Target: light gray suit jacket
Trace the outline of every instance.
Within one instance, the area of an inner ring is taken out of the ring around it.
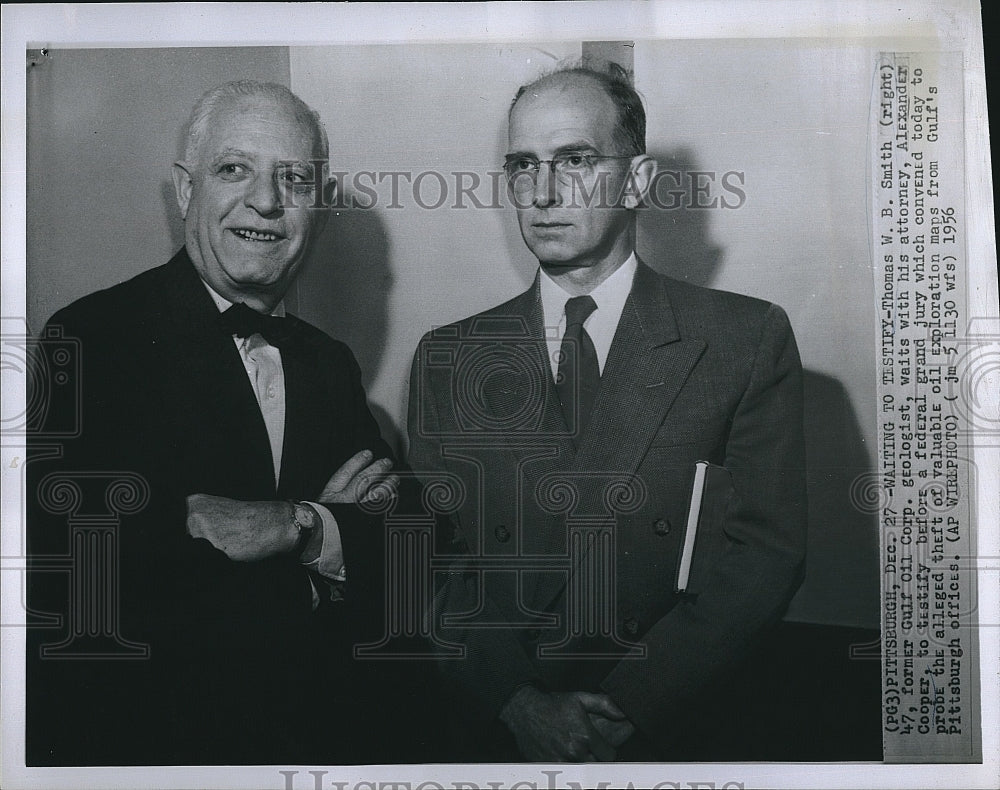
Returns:
[[[444,575],[435,613],[436,636],[456,646],[463,656],[441,662],[472,721],[486,727],[518,685],[531,682],[552,690],[606,691],[653,744],[667,745],[702,690],[734,665],[764,626],[778,618],[801,582],[805,556],[806,506],[802,414],[802,371],[792,330],[781,308],[757,299],[695,286],[662,276],[640,263],[609,353],[592,417],[584,433],[577,435],[563,417],[547,360],[538,283],[502,305],[424,336],[410,372],[410,465],[426,480],[458,481],[464,501],[450,519],[455,531],[437,549],[457,554],[452,572]],[[709,504],[710,516],[699,532],[691,587],[682,595],[673,588],[697,461],[725,466],[732,484]]]

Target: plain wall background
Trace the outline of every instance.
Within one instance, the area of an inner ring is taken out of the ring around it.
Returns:
[[[810,467],[810,553],[807,579],[788,612],[790,620],[878,627],[878,524],[851,503],[852,482],[872,469],[875,421],[874,308],[866,207],[867,116],[874,50],[800,42],[742,41],[635,42],[636,85],[648,103],[648,148],[665,169],[744,172],[745,204],[737,210],[645,210],[640,221],[639,254],[657,268],[678,277],[775,301],[789,312],[807,371],[807,439]],[[192,104],[205,89],[230,78],[249,77],[286,83],[321,113],[330,134],[332,169],[349,171],[346,194],[357,171],[472,171],[485,175],[503,160],[507,106],[516,87],[564,57],[581,55],[579,41],[552,44],[117,50],[56,50],[28,76],[28,319],[35,333],[55,310],[78,297],[166,261],[184,239],[170,184],[169,165],[179,156],[183,124]],[[536,263],[521,241],[512,209],[420,209],[404,182],[398,209],[389,207],[389,183],[382,183],[376,209],[337,211],[287,302],[295,312],[350,344],[360,360],[371,401],[383,427],[397,442],[405,432],[406,379],[414,347],[425,331],[508,299],[530,283]]]

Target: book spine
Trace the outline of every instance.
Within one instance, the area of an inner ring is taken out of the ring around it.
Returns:
[[[707,462],[698,462],[695,467],[695,474],[684,539],[678,567],[675,591],[682,592],[686,590],[689,578],[704,489],[706,472],[708,466]]]

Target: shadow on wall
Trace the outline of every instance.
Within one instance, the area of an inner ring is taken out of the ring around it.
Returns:
[[[638,255],[647,264],[661,273],[693,284],[711,287],[722,262],[723,248],[711,243],[709,236],[709,220],[712,209],[687,208],[695,202],[692,197],[691,174],[700,171],[694,153],[685,147],[671,150],[648,152],[660,164],[654,194],[647,202],[647,206],[638,213]],[[707,203],[712,199],[699,195],[698,203]],[[717,182],[713,187],[713,195],[720,189]]]
[[[390,260],[390,246],[387,230],[377,209],[335,208],[324,231],[312,249],[294,287],[296,305],[289,305],[293,312],[349,346],[354,353],[361,368],[363,382],[367,391],[381,370],[387,338],[388,320],[388,302],[394,283]],[[398,455],[401,449],[401,433],[393,418],[377,404],[369,403],[385,439]],[[353,196],[348,189],[340,202],[351,207]],[[358,198],[360,203],[367,204],[368,198]]]
[[[789,619],[878,628],[880,614],[878,506],[878,481],[855,411],[841,381],[809,368],[804,371],[804,394],[805,408],[804,431],[806,447],[809,527],[806,581],[790,607]]]
[[[843,384],[833,377],[805,367],[804,378],[806,456],[809,505],[808,568],[806,580],[789,609],[788,619],[876,628],[879,622],[878,541],[877,521],[871,505],[877,483],[857,417]],[[659,163],[657,194],[638,215],[638,254],[642,260],[661,273],[697,285],[713,287],[724,264],[725,250],[711,240],[710,221],[717,208],[690,208],[692,204],[711,205],[713,200],[739,201],[739,195],[724,188],[721,174],[715,174],[698,161],[692,149],[682,148],[649,152]],[[708,193],[697,194],[698,185],[708,186]]]

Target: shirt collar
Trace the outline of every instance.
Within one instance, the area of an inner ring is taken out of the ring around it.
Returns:
[[[234,304],[226,299],[215,291],[205,280],[200,280],[208,292],[220,313],[223,312]],[[283,301],[282,299],[271,313],[272,316],[285,317],[285,310]]]
[[[596,303],[598,311],[611,318],[616,325],[631,289],[638,262],[634,250],[623,264],[589,293]],[[553,280],[542,268],[540,278],[540,290],[546,334],[557,329],[564,317],[565,306],[571,295]]]

